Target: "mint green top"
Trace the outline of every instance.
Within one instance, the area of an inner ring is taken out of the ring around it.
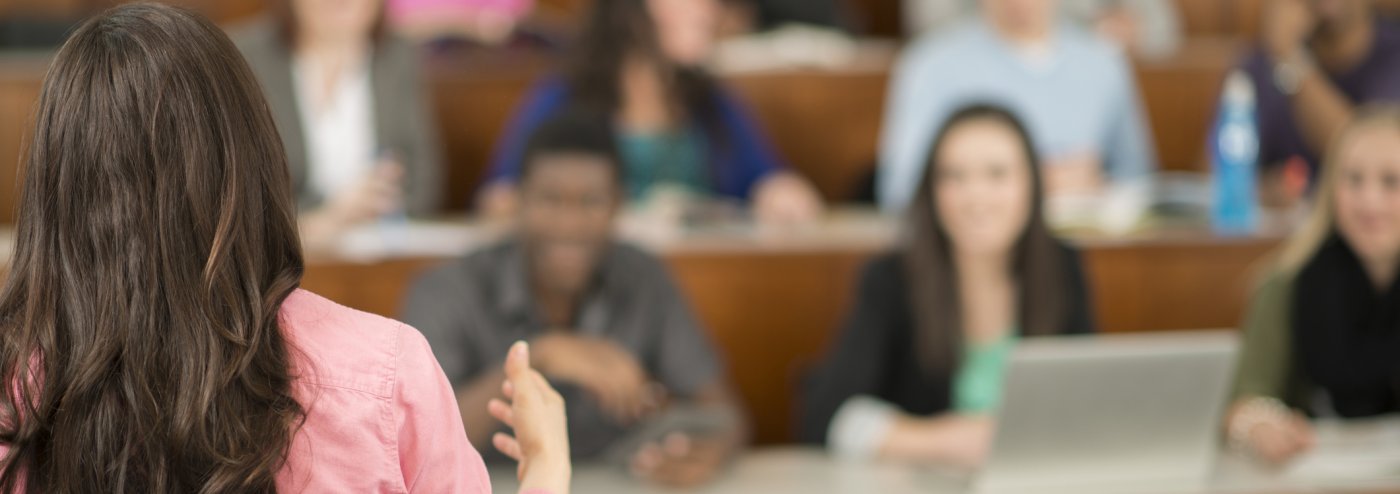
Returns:
[[[1000,405],[1005,375],[1011,355],[1018,340],[1017,331],[1013,329],[997,340],[983,343],[970,343],[966,345],[964,356],[955,376],[953,386],[953,410],[958,413],[977,414],[986,414],[995,411]]]
[[[661,184],[678,185],[694,193],[707,194],[711,192],[710,181],[707,172],[704,136],[700,130],[692,127],[674,131],[640,133],[632,132],[620,133],[618,140],[619,150],[624,164],[629,199],[643,200],[653,186]]]

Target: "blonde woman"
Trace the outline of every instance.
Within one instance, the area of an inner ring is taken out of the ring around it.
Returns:
[[[1327,158],[1315,211],[1303,229],[1286,245],[1273,271],[1256,293],[1245,321],[1245,342],[1235,389],[1235,400],[1225,424],[1231,441],[1266,462],[1283,463],[1310,449],[1314,438],[1308,417],[1327,416],[1354,418],[1400,412],[1400,284],[1396,283],[1397,265],[1400,261],[1400,107],[1376,107],[1367,110],[1339,134]]]

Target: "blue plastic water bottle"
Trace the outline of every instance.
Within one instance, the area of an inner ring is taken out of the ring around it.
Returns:
[[[1258,224],[1257,169],[1259,142],[1256,119],[1256,100],[1254,87],[1248,75],[1242,71],[1234,70],[1226,77],[1218,118],[1211,140],[1212,162],[1214,179],[1213,202],[1211,216],[1213,231],[1223,235],[1243,235],[1255,232]]]

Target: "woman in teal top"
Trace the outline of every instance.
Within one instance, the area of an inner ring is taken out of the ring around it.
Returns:
[[[516,185],[527,141],[539,125],[562,112],[584,110],[610,115],[622,151],[630,198],[639,199],[654,185],[681,186],[698,196],[745,204],[757,220],[772,223],[802,223],[816,219],[822,211],[822,200],[808,181],[785,165],[741,100],[705,67],[715,44],[723,7],[719,0],[594,0],[573,50],[557,74],[546,77],[527,94],[496,149],[485,185],[478,195],[478,207],[487,217],[508,218],[515,210],[517,199]]]
[[[708,177],[704,136],[700,130],[688,127],[679,130],[622,134],[617,137],[619,150],[622,155],[627,181],[628,200],[643,202],[658,184],[682,188],[691,193],[702,196],[710,194],[711,189]]]
[[[954,378],[953,387],[953,410],[959,413],[970,414],[989,414],[996,411],[1000,404],[1002,393],[1002,385],[1010,357],[1018,340],[1017,330],[1011,328],[1000,338],[996,340],[965,345],[963,359]]]
[[[898,250],[873,261],[863,273],[854,310],[829,357],[807,382],[801,425],[804,440],[825,444],[838,455],[973,467],[979,464],[991,442],[992,416],[1000,400],[1002,380],[1011,351],[1020,337],[1093,331],[1087,294],[1077,255],[1049,232],[1043,221],[1040,170],[1029,138],[1015,116],[994,106],[973,106],[953,114],[934,143],[917,197],[907,213],[906,240]]]

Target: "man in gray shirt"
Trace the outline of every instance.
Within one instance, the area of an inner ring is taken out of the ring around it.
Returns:
[[[531,139],[523,162],[518,230],[515,236],[426,274],[411,287],[402,318],[425,334],[456,392],[471,442],[484,448],[498,427],[486,413],[486,402],[501,391],[500,359],[515,340],[531,341],[533,365],[555,384],[568,402],[570,441],[576,457],[620,456],[638,477],[668,485],[689,486],[708,480],[742,443],[744,426],[712,345],[658,258],[613,239],[614,217],[622,198],[621,170],[608,120],[580,114],[566,114],[541,127]],[[669,413],[680,408],[723,417],[702,428],[657,426]]]

